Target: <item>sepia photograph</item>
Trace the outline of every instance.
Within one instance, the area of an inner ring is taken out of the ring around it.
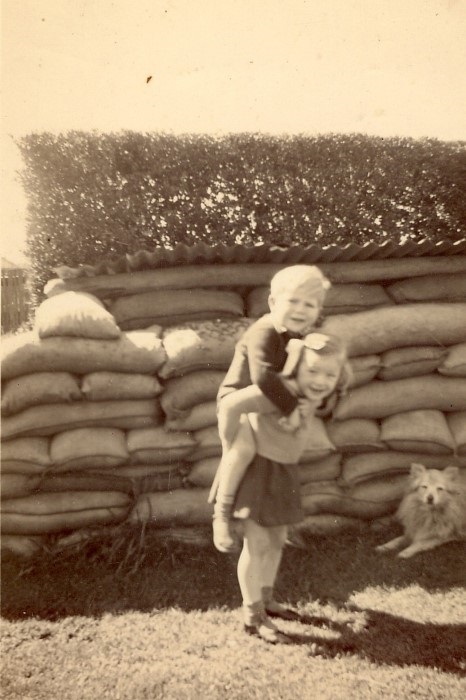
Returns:
[[[466,696],[466,7],[465,0],[4,0],[0,0],[2,57],[1,350],[1,543],[0,690],[3,700],[403,700],[458,700]]]

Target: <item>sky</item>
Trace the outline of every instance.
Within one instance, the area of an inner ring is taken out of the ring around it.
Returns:
[[[24,261],[25,199],[16,174],[22,165],[14,139],[31,132],[80,130],[117,131],[124,129],[159,132],[224,134],[229,132],[294,133],[361,133],[387,136],[434,137],[443,140],[466,140],[466,0],[131,0],[1,0],[2,64],[2,256],[17,262]]]

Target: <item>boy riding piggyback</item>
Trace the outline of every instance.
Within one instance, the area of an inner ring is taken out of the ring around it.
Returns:
[[[271,410],[278,410],[282,415],[281,424],[284,430],[295,431],[309,411],[309,403],[298,397],[280,374],[288,357],[286,346],[292,338],[300,338],[312,331],[320,314],[330,283],[316,266],[297,265],[282,269],[272,279],[268,301],[270,312],[256,321],[245,333],[237,344],[232,362],[218,393],[218,414],[219,432],[222,444],[222,456],[209,501],[215,500],[213,526],[215,547],[224,552],[231,551],[236,544],[231,529],[232,512],[236,493],[239,485],[256,450],[255,439],[246,416],[235,412],[231,393],[248,388],[248,412],[264,412],[264,400]],[[230,397],[229,402],[224,402],[225,397]],[[228,404],[228,411],[221,407]],[[257,397],[257,407],[253,404]]]

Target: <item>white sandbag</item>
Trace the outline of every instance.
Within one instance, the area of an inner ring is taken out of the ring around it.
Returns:
[[[326,427],[330,439],[338,451],[348,453],[370,452],[387,449],[386,445],[382,442],[380,434],[380,427],[377,421],[369,419],[358,418],[341,421],[335,420],[327,422]]]
[[[125,428],[135,423],[149,426],[162,423],[163,415],[157,399],[147,400],[86,402],[82,402],[71,404],[52,404],[30,408],[12,416],[5,417],[2,422],[3,439],[26,436],[47,436],[67,430],[85,427],[106,427]]]
[[[358,518],[333,514],[319,514],[306,516],[302,521],[295,525],[290,530],[291,537],[294,531],[303,535],[333,535],[345,532],[355,531],[360,532],[365,530],[368,526],[367,522]]]
[[[189,456],[189,462],[195,462],[210,457],[220,457],[222,452],[221,443],[218,431],[218,427],[216,425],[194,431],[193,436],[196,442],[196,446]]]
[[[323,308],[325,315],[344,313],[351,313],[369,308],[393,304],[392,300],[381,285],[371,284],[346,284],[342,285],[336,284],[329,289],[325,298]],[[257,318],[269,312],[268,300],[270,293],[269,285],[253,289],[248,295],[246,301],[246,315],[251,318]]]
[[[321,331],[339,336],[347,344],[349,357],[383,352],[390,349],[408,346],[429,345],[437,344],[441,346],[447,346],[466,341],[466,303],[440,303],[436,304],[420,303],[401,306],[385,307],[347,315],[332,316],[323,322]]]
[[[26,496],[36,491],[37,488],[41,481],[41,476],[37,474],[9,473],[2,473],[1,478],[1,500]]]
[[[57,434],[51,439],[50,454],[54,464],[54,471],[70,471],[91,468],[114,467],[123,464],[129,460],[130,456],[127,449],[125,432],[115,428],[100,428],[82,428],[65,431]]]
[[[455,451],[457,455],[462,455],[466,456],[466,411],[460,411],[454,413],[446,414],[446,417],[450,431],[453,437],[455,445]]]
[[[152,398],[159,395],[163,389],[160,383],[156,377],[145,374],[100,371],[87,374],[82,378],[81,391],[87,400],[95,401],[118,400],[147,399]]]
[[[207,502],[209,490],[200,488],[184,489],[161,493],[142,494],[138,499],[129,517],[129,522],[140,523],[149,522],[161,527],[172,525],[191,525],[212,524],[213,506]]]
[[[212,264],[178,265],[108,275],[86,276],[77,277],[74,270],[63,266],[54,269],[63,279],[51,280],[43,290],[48,295],[66,290],[86,291],[102,298],[116,297],[154,289],[179,289],[217,287],[256,287],[269,284],[274,274],[290,264],[260,263]],[[374,260],[368,261],[359,261],[320,263],[319,267],[332,283],[342,283],[365,282],[411,278],[415,276],[449,273],[466,272],[466,256],[457,255]]]
[[[365,385],[350,390],[339,402],[334,412],[334,417],[339,420],[345,420],[351,418],[372,418],[378,419],[407,411],[425,409],[434,409],[446,412],[462,410],[466,410],[466,379],[446,377],[433,374],[418,377],[414,377],[390,381],[381,381],[377,380]]]
[[[209,488],[211,487],[220,462],[220,457],[214,456],[201,459],[193,463],[191,468],[185,479],[186,483],[192,486],[196,486],[202,488]]]
[[[383,452],[352,455],[344,458],[342,466],[341,477],[342,482],[352,484],[380,477],[396,474],[408,474],[412,463],[421,463],[430,468],[443,468],[451,464],[461,466],[466,466],[466,461],[463,457],[463,465],[458,457],[453,457],[449,455],[439,455],[390,451]]]
[[[166,382],[163,393],[160,398],[161,405],[164,412],[168,419],[186,418],[192,408],[199,404],[210,401],[215,401],[220,385],[225,376],[225,372],[216,370],[198,370],[179,377],[173,377]]]
[[[120,297],[113,302],[110,309],[120,327],[126,330],[130,329],[143,328],[155,323],[165,326],[192,321],[232,316],[243,317],[243,301],[240,295],[235,292],[215,289],[180,289],[176,290],[147,291],[143,293]]]
[[[131,430],[127,433],[127,446],[133,463],[150,463],[154,464],[161,463],[173,463],[184,459],[188,459],[196,448],[197,444],[195,439],[190,433],[184,432],[170,432],[166,431],[161,426],[156,428]]]
[[[335,480],[340,476],[341,466],[341,454],[337,453],[334,453],[322,459],[309,462],[301,463],[297,466],[300,484],[304,485],[309,482],[330,481]]]
[[[454,450],[454,442],[444,414],[437,410],[415,410],[401,413],[384,418],[381,425],[381,439],[392,449],[397,451],[418,452],[430,454],[451,454]]]
[[[28,535],[55,533],[84,527],[113,524],[124,520],[127,516],[132,503],[131,497],[121,492],[113,491],[100,492],[75,491],[60,493],[43,493],[23,498],[19,498],[2,501],[2,529],[5,534]]]
[[[25,559],[30,558],[39,553],[44,545],[45,541],[45,537],[37,536],[9,535],[3,533],[0,537],[0,547],[2,552],[8,553]]]
[[[351,376],[349,384],[349,387],[355,387],[370,382],[376,377],[381,365],[381,358],[377,355],[368,355],[351,358],[349,362],[351,370]]]
[[[447,376],[466,377],[466,343],[460,343],[449,348],[446,358],[438,368],[439,373]]]
[[[40,338],[44,338],[56,336],[69,336],[98,339],[116,339],[121,335],[121,331],[111,313],[107,311],[101,301],[93,295],[81,292],[68,291],[53,296],[40,304],[36,310],[34,328]]]
[[[217,401],[207,401],[194,406],[181,418],[166,419],[164,426],[166,430],[195,431],[202,428],[217,425]]]
[[[7,338],[2,343],[2,374],[4,380],[31,373],[47,371],[63,371],[81,374],[104,370],[108,371],[145,373],[154,374],[164,362],[166,358],[161,339],[151,332],[137,331],[123,334],[116,340],[98,340],[86,338],[56,337],[41,339],[32,331]]]
[[[323,459],[336,451],[335,445],[331,441],[328,436],[325,424],[321,418],[314,416],[311,421],[305,448],[299,460],[300,463],[307,463]]]
[[[237,342],[252,323],[250,319],[240,318],[242,319],[220,319],[201,322],[194,322],[167,328],[163,335],[163,346],[167,357],[166,361],[158,371],[158,375],[164,379],[203,369],[218,370],[227,370],[233,357],[235,346]]]
[[[414,347],[398,348],[384,352],[381,356],[381,368],[377,375],[379,379],[388,380],[392,380],[432,373],[441,365],[446,353],[446,349],[438,346],[425,346],[423,347]]]
[[[32,406],[52,403],[69,402],[75,400],[80,400],[82,396],[77,377],[67,372],[40,372],[32,374],[27,374],[5,382],[2,392],[1,407],[2,415],[11,415]]]
[[[448,274],[445,273],[436,275],[434,279],[432,275],[422,276],[412,279],[406,279],[395,282],[387,287],[387,291],[390,297],[397,303],[434,301],[440,301],[459,302],[466,301],[466,275],[464,272]]]
[[[52,463],[49,450],[49,439],[44,437],[24,437],[6,441],[1,444],[1,467],[2,473],[12,473],[39,474],[51,467]]]

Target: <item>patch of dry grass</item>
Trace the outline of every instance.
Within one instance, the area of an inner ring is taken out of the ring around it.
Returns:
[[[464,590],[464,547],[458,542],[407,561],[374,553],[374,546],[388,533],[359,536],[354,534],[310,539],[307,551],[286,549],[277,589],[281,598],[295,605],[307,616],[307,624],[281,623],[282,628],[295,637],[293,646],[272,647],[243,634],[239,611],[240,599],[235,576],[235,558],[219,554],[211,546],[200,548],[188,543],[163,543],[153,530],[142,533],[128,530],[118,537],[102,538],[57,554],[46,553],[25,567],[15,558],[3,561],[3,667],[2,696],[5,700],[65,697],[70,700],[105,698],[127,700],[205,698],[293,700],[302,696],[326,700],[396,698],[459,698],[465,696],[466,610]]]

